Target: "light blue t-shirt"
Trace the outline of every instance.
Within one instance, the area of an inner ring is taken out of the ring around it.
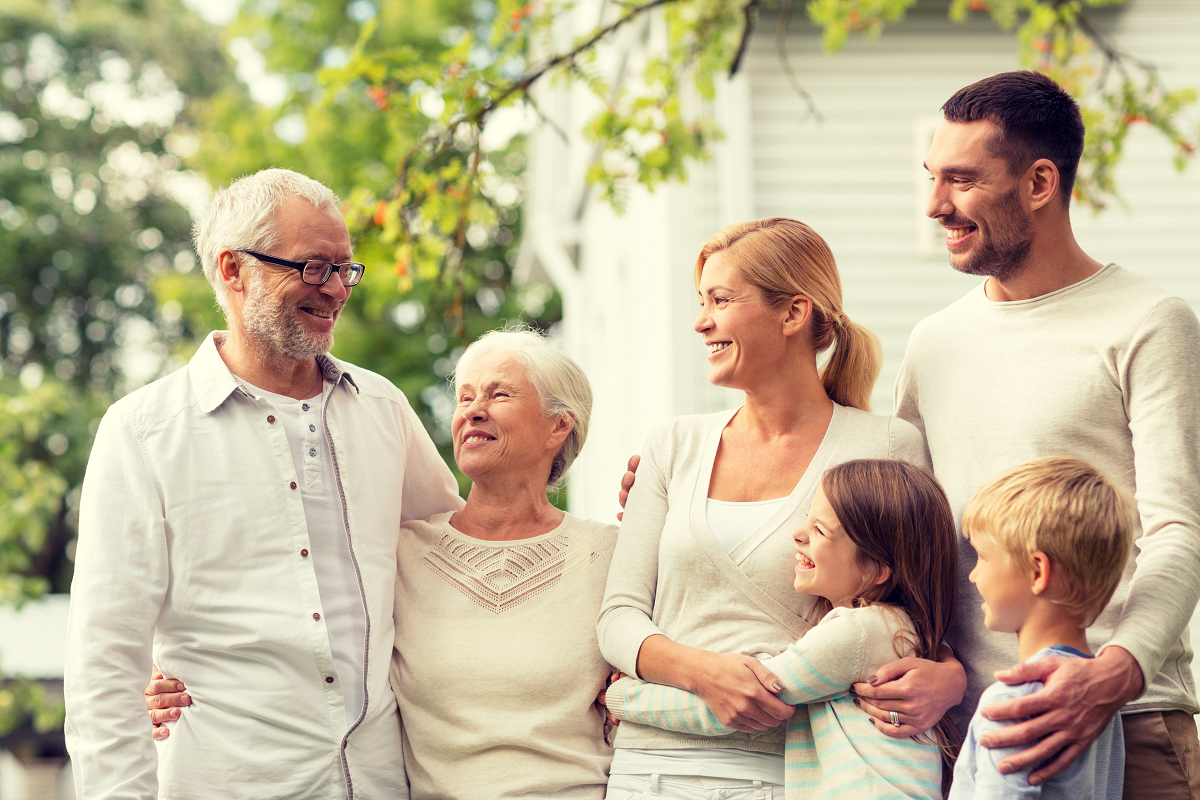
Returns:
[[[953,773],[953,781],[948,800],[998,800],[1010,798],[1036,798],[1072,800],[1091,797],[1095,800],[1119,800],[1122,796],[1125,753],[1120,715],[1115,716],[1093,744],[1065,770],[1039,786],[1030,786],[1027,780],[1034,767],[1005,775],[997,769],[1000,761],[1025,749],[1030,745],[991,749],[980,746],[979,740],[985,734],[1022,720],[991,721],[982,717],[977,709],[972,719]],[[1043,687],[1043,682],[1037,681],[1011,686],[998,682],[988,687],[981,696],[979,707],[1032,694]],[[1029,661],[1049,656],[1081,658],[1091,658],[1068,646],[1057,645],[1039,650]]]

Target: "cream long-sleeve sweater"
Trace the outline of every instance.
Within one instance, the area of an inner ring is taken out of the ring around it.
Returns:
[[[794,545],[790,533],[803,523],[823,472],[836,464],[859,458],[895,458],[928,467],[928,459],[921,435],[907,422],[836,405],[829,428],[805,475],[776,514],[727,554],[708,528],[705,508],[710,477],[721,434],[736,411],[672,419],[651,433],[644,445],[637,480],[628,500],[598,624],[601,651],[609,662],[628,675],[636,675],[636,660],[643,640],[660,633],[679,643],[716,652],[777,655],[807,631],[812,598],[795,592],[793,585]],[[728,748],[783,754],[784,729],[710,737],[673,732],[629,722],[618,727],[615,747],[649,749]]]
[[[990,302],[981,286],[947,308],[921,322],[913,332],[896,386],[897,414],[925,432],[934,467],[958,520],[974,490],[1003,470],[1037,457],[1064,454],[1085,458],[1135,495],[1140,517],[1135,550],[1113,599],[1087,635],[1094,653],[1106,644],[1122,646],[1136,658],[1144,673],[1147,688],[1124,712],[1173,709],[1197,713],[1186,628],[1200,593],[1200,323],[1186,303],[1127,270],[1111,264],[1082,282],[1028,301]],[[985,630],[977,592],[966,578],[977,557],[967,541],[960,543],[960,601],[949,639],[968,676],[968,692],[953,716],[962,731],[995,671],[1018,663],[1015,636]]]
[[[611,672],[598,647],[594,626],[617,533],[616,527],[567,515],[555,531],[525,540],[492,542],[469,537],[451,527],[449,513],[406,524],[400,531],[396,593],[396,644],[390,676],[400,708],[407,770],[413,800],[449,800],[548,797],[599,800],[604,796],[612,750],[603,740],[603,715],[593,703]]]

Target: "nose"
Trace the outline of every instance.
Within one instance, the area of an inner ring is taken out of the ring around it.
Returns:
[[[698,333],[703,334],[713,327],[710,314],[707,305],[703,305],[697,318],[694,323],[694,330]]]
[[[931,189],[925,212],[928,217],[935,219],[950,216],[953,212],[953,206],[950,201],[947,186],[942,182],[936,179],[931,182]]]
[[[319,291],[324,294],[333,299],[343,302],[351,295],[352,288],[345,286],[342,281],[340,270],[335,269],[330,275],[328,279],[323,285],[319,287]]]

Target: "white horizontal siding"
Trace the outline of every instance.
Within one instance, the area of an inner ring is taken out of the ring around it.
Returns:
[[[801,84],[811,94],[824,119],[814,123],[781,68],[775,46],[775,19],[764,16],[745,63],[750,76],[755,206],[756,216],[790,216],[807,222],[826,238],[837,257],[843,280],[847,314],[880,335],[886,361],[872,401],[878,411],[892,410],[892,387],[912,326],[977,285],[979,279],[954,273],[939,246],[922,255],[917,243],[926,186],[918,177],[917,125],[921,119],[936,118],[941,104],[959,88],[988,75],[1018,67],[1015,39],[982,18],[961,26],[950,21],[942,9],[920,6],[905,22],[889,27],[876,42],[851,41],[843,53],[823,54],[818,31],[804,20],[793,20],[787,39],[789,59]],[[1082,246],[1096,259],[1122,263],[1200,307],[1200,168],[1178,176],[1171,164],[1167,144],[1149,130],[1137,129],[1130,135],[1117,180],[1129,211],[1117,204],[1098,217],[1083,208],[1074,212],[1075,227]],[[1190,0],[1131,0],[1129,8],[1100,17],[1126,51],[1154,60],[1169,88],[1200,85],[1200,4]]]

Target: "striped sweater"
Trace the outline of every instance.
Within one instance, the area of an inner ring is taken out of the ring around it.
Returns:
[[[873,606],[860,609],[835,608],[798,641],[780,654],[764,662],[786,687],[779,698],[798,707],[786,730],[786,788],[788,800],[821,800],[825,798],[880,798],[941,800],[941,755],[937,746],[910,739],[895,739],[878,732],[867,714],[856,707],[848,690],[854,682],[867,680],[878,667],[911,653],[911,646],[902,635],[911,631],[911,623],[904,612],[888,607]],[[613,684],[607,692],[608,709],[619,719],[693,735],[722,736],[734,730],[720,722],[699,697],[686,691],[626,677]]]

